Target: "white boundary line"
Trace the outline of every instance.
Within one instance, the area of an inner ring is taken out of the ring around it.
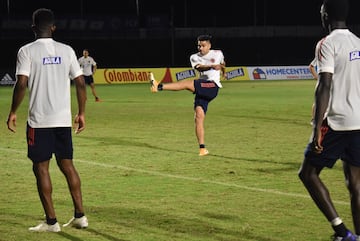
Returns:
[[[114,168],[131,171],[143,173],[155,176],[159,176],[177,179],[179,179],[198,182],[218,185],[222,186],[233,187],[253,191],[266,193],[270,193],[284,196],[295,197],[310,199],[310,196],[301,194],[280,191],[272,189],[267,189],[251,187],[243,185],[233,184],[235,183],[230,183],[215,181],[199,178],[190,177],[178,175],[169,174],[160,172],[134,168],[118,165],[98,163],[84,160],[77,159],[76,161],[79,162],[91,165],[94,165],[108,168]],[[344,205],[349,205],[349,202],[339,201],[333,201],[334,203]]]
[[[269,193],[284,196],[303,198],[310,199],[309,195],[300,194],[288,192],[279,191],[274,189],[270,189],[258,188],[242,185],[231,183],[215,181],[199,178],[189,177],[180,175],[176,175],[165,173],[154,171],[123,166],[121,165],[107,164],[94,162],[80,159],[74,159],[75,163],[76,162],[82,163],[94,166],[98,166],[108,168],[116,168],[118,169],[143,173],[155,176],[160,176],[169,178],[185,180],[197,182],[202,183],[213,184],[221,186],[232,187],[247,190],[258,192]],[[20,150],[5,148],[0,147],[0,151],[6,151],[16,153],[20,153],[24,154],[26,152]],[[337,201],[333,200],[333,203],[341,205],[349,205],[349,202]]]

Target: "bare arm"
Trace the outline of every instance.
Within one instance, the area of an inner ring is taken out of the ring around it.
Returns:
[[[222,76],[226,79],[227,78],[226,69],[226,65],[225,60],[222,64],[221,62],[221,70]]]
[[[212,69],[218,70],[222,70],[223,67],[222,64],[205,65],[204,65],[199,64],[195,66],[195,70],[196,69],[201,72],[204,71],[206,71]]]
[[[78,112],[75,118],[74,122],[76,126],[75,129],[75,133],[79,133],[85,129],[85,114],[86,94],[86,87],[85,83],[84,78],[82,75],[75,78],[74,81],[76,89],[77,100],[78,104]]]
[[[323,149],[321,141],[322,140],[321,131],[321,127],[324,117],[326,111],[328,106],[330,95],[331,82],[332,78],[332,74],[330,73],[320,73],[319,78],[319,82],[316,89],[315,94],[315,119],[313,143],[314,145],[315,151],[320,153]]]
[[[17,78],[17,82],[16,82],[13,90],[12,103],[7,122],[7,126],[10,131],[15,132],[16,132],[16,117],[17,119],[16,112],[17,110],[24,98],[26,91],[28,81],[28,77],[23,75],[18,75]]]

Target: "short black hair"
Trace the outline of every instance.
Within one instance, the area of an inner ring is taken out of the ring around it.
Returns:
[[[197,41],[207,41],[211,42],[212,36],[207,34],[203,34],[205,35],[200,35],[197,37]]]
[[[32,17],[34,27],[35,26],[39,29],[43,29],[50,26],[54,25],[55,18],[52,10],[45,8],[40,8],[34,11]]]
[[[340,21],[345,21],[347,18],[349,10],[349,4],[348,0],[324,0],[323,3],[326,11],[328,15],[331,20]]]

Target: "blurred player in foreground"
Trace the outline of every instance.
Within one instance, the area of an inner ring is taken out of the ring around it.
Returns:
[[[337,160],[341,159],[347,187],[350,194],[353,223],[356,234],[360,236],[360,107],[360,39],[347,29],[346,20],[349,7],[347,0],[324,0],[320,11],[323,26],[329,33],[319,44],[315,53],[318,67],[319,78],[315,93],[315,116],[312,137],[304,153],[304,159],[299,172],[300,178],[316,205],[330,223],[334,231],[333,241],[355,241],[360,239],[347,228],[340,217],[333,203],[327,188],[320,178],[320,174],[324,167],[332,168]]]
[[[85,114],[86,88],[81,69],[77,60],[74,50],[69,46],[53,40],[52,35],[55,30],[53,11],[42,8],[34,11],[32,18],[32,28],[35,34],[35,41],[25,45],[20,48],[17,55],[16,72],[17,80],[13,92],[11,109],[8,117],[7,124],[9,130],[15,132],[17,119],[16,112],[22,101],[28,87],[29,91],[29,108],[26,133],[28,149],[28,158],[33,162],[33,172],[36,178],[38,192],[46,217],[46,221],[28,230],[38,232],[60,232],[61,228],[57,220],[52,198],[52,185],[49,170],[49,164],[54,152],[57,164],[65,176],[74,206],[74,217],[66,224],[85,229],[89,224],[83,208],[80,178],[73,164],[72,124],[70,78],[75,81],[78,105],[78,112],[75,118],[76,133],[83,131],[85,127]]]
[[[217,95],[219,90],[222,86],[220,80],[221,74],[226,78],[225,69],[225,64],[223,52],[220,50],[211,50],[211,35],[200,35],[197,39],[197,44],[198,52],[191,55],[190,58],[191,67],[198,71],[200,75],[199,79],[193,80],[185,80],[172,83],[162,84],[155,80],[152,74],[150,74],[151,92],[156,92],[166,90],[175,91],[184,90],[188,90],[195,94],[194,108],[195,114],[195,131],[199,146],[199,156],[204,156],[209,154],[209,152],[206,148],[205,143],[205,133],[204,126],[205,116],[207,112],[209,102],[213,100]]]

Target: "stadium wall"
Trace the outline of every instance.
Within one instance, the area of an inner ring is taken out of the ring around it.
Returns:
[[[68,44],[73,47],[79,58],[82,54],[82,50],[86,48],[90,50],[90,54],[96,61],[99,68],[153,68],[164,67],[168,68],[181,67],[186,68],[190,66],[189,56],[196,51],[196,36],[205,33],[213,34],[213,48],[223,50],[227,66],[287,66],[308,65],[313,58],[316,43],[321,37],[322,33],[319,27],[304,27],[299,26],[277,27],[273,26],[261,27],[223,28],[179,28],[175,29],[153,28],[144,29],[134,28],[121,28],[110,31],[100,31],[92,29],[71,29],[72,24],[67,27],[55,32],[55,39]],[[17,51],[23,45],[33,40],[33,34],[28,25],[24,24],[16,28],[12,25],[4,30],[0,36],[0,43],[3,47],[0,62],[0,73],[8,73],[12,76],[14,72]]]
[[[190,66],[189,55],[197,51],[195,39],[180,39],[172,41],[171,39],[150,39],[146,40],[138,39],[114,39],[110,40],[98,39],[67,39],[55,38],[71,45],[74,49],[79,57],[82,55],[82,49],[86,48],[90,50],[90,55],[95,59],[98,64],[99,68],[116,68],[129,67],[133,68],[140,67],[186,67]],[[257,65],[262,66],[271,65],[306,65],[310,63],[314,55],[314,51],[317,40],[316,38],[295,37],[269,38],[237,38],[231,39],[217,37],[213,44],[213,49],[221,49],[224,53],[225,59],[228,66],[252,66]],[[16,40],[18,39],[6,40],[2,39],[0,43],[2,47],[2,55],[0,59],[0,69],[13,69],[16,61],[16,54],[20,46],[33,40]]]

